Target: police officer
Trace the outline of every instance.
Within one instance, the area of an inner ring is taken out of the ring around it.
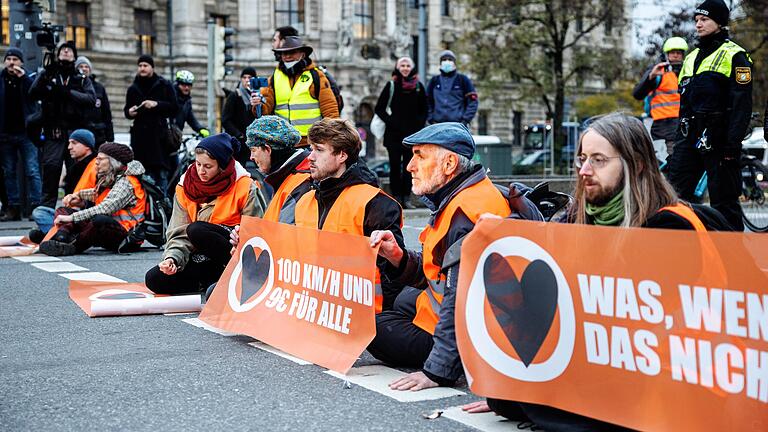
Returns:
[[[708,187],[711,206],[721,212],[736,230],[743,230],[742,213],[739,203],[741,191],[740,163],[741,145],[750,121],[752,106],[752,62],[745,50],[729,39],[727,26],[729,19],[729,10],[722,0],[706,0],[697,7],[694,13],[695,25],[699,40],[698,47],[686,55],[679,79],[681,92],[680,127],[670,165],[670,180],[682,199],[690,201],[695,200],[694,191],[704,172],[708,175]]]
[[[688,43],[682,37],[672,37],[664,41],[662,61],[656,64],[647,70],[639,83],[634,87],[633,94],[634,98],[638,100],[646,99],[653,122],[650,133],[654,140],[664,140],[667,146],[667,154],[671,155],[675,136],[679,125],[679,119],[680,97],[678,89],[678,78],[685,54],[688,50]]]

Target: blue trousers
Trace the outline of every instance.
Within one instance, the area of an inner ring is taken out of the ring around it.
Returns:
[[[16,172],[20,153],[26,172],[27,188],[27,193],[30,203],[36,205],[41,202],[41,195],[42,181],[39,160],[38,148],[29,140],[25,134],[4,134],[0,136],[0,156],[5,178],[5,185],[8,197],[8,205],[17,206],[21,204],[20,197],[20,186],[18,182],[17,171]]]

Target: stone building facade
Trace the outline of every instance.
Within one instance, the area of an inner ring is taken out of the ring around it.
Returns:
[[[90,57],[99,81],[107,88],[113,111],[116,132],[127,132],[130,124],[123,114],[126,90],[135,75],[137,56],[143,52],[151,53],[155,59],[157,72],[170,79],[173,70],[186,69],[192,71],[197,78],[193,91],[193,106],[199,121],[206,122],[207,19],[213,18],[219,23],[236,29],[233,52],[235,73],[222,82],[215,83],[220,104],[223,97],[222,88],[234,88],[241,69],[246,66],[254,66],[260,76],[269,76],[276,67],[270,44],[274,29],[283,25],[292,25],[300,30],[306,43],[314,48],[313,58],[331,71],[342,88],[345,106],[342,116],[352,119],[359,125],[367,125],[372,115],[372,109],[385,83],[389,80],[397,57],[407,55],[418,58],[418,0],[102,0],[59,1],[55,13],[45,12],[42,19],[67,26],[66,37],[77,41],[80,54]],[[522,125],[544,119],[544,107],[532,103],[516,101],[503,95],[481,95],[479,113],[472,125],[476,133],[500,136],[503,141],[518,144]],[[425,80],[437,72],[437,53],[452,46],[461,33],[464,12],[458,2],[447,0],[424,0],[428,10],[427,73],[420,73]],[[619,33],[610,38],[601,38],[600,44],[629,46],[629,34]],[[459,55],[459,71],[462,61],[469,61],[469,53]],[[593,81],[591,90],[599,91],[601,84]]]

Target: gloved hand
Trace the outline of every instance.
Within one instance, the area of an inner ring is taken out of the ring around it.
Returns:
[[[199,130],[199,134],[204,138],[208,137],[210,134],[209,130],[204,128]]]

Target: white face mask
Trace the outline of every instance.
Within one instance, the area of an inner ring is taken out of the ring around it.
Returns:
[[[445,60],[441,62],[440,66],[440,70],[445,73],[449,73],[454,71],[456,70],[456,66],[454,62],[450,60]]]
[[[290,69],[297,64],[300,60],[296,60],[296,61],[287,62],[283,62],[286,69]]]

